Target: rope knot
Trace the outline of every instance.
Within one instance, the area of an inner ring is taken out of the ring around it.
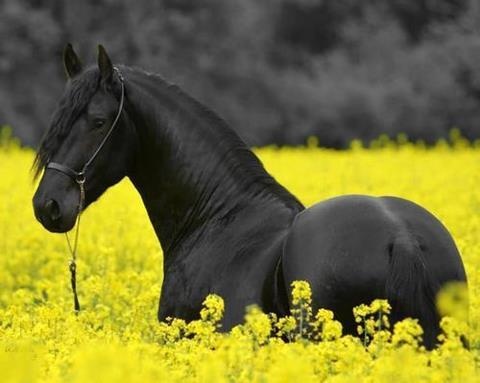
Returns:
[[[71,273],[75,273],[76,271],[76,264],[75,260],[70,260],[69,263],[69,269]]]

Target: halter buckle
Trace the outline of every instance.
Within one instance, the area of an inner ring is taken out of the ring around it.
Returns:
[[[76,174],[75,179],[76,183],[79,185],[83,185],[85,182],[86,177],[84,172],[80,172]]]

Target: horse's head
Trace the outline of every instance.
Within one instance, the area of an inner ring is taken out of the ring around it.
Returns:
[[[80,190],[78,182],[84,177],[85,207],[98,198],[107,188],[121,180],[127,173],[133,159],[133,146],[135,142],[135,132],[121,104],[125,94],[122,75],[114,68],[107,54],[101,45],[98,50],[98,65],[84,70],[70,44],[66,46],[63,59],[65,70],[68,78],[65,92],[53,115],[51,124],[40,145],[35,161],[36,175],[44,172],[33,199],[35,215],[46,229],[53,232],[66,232],[74,226],[80,199]]]

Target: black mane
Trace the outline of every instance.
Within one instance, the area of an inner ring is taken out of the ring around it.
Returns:
[[[84,110],[97,90],[100,82],[100,75],[97,68],[92,67],[79,76],[69,81],[67,88],[59,102],[57,107],[52,116],[50,126],[41,141],[33,164],[34,178],[38,177],[42,170],[58,150],[63,140],[66,136],[74,123],[79,116]]]
[[[266,190],[281,199],[286,205],[302,209],[304,208],[303,204],[292,194],[275,180],[265,169],[262,163],[237,133],[226,121],[211,109],[200,102],[177,85],[166,82],[161,76],[140,70],[136,70],[137,73],[142,73],[155,78],[166,85],[166,89],[170,95],[181,101],[190,112],[197,112],[201,117],[201,121],[196,121],[204,126],[206,132],[210,131],[215,133],[212,136],[221,137],[222,142],[216,142],[216,150],[222,160],[222,163],[229,167],[231,172],[235,172],[238,179],[249,180],[249,187],[254,186],[259,190]]]

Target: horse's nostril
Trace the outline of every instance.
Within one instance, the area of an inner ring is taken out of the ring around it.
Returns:
[[[45,209],[48,215],[52,221],[57,221],[61,217],[60,210],[58,203],[55,200],[51,199],[47,201],[45,205]]]

